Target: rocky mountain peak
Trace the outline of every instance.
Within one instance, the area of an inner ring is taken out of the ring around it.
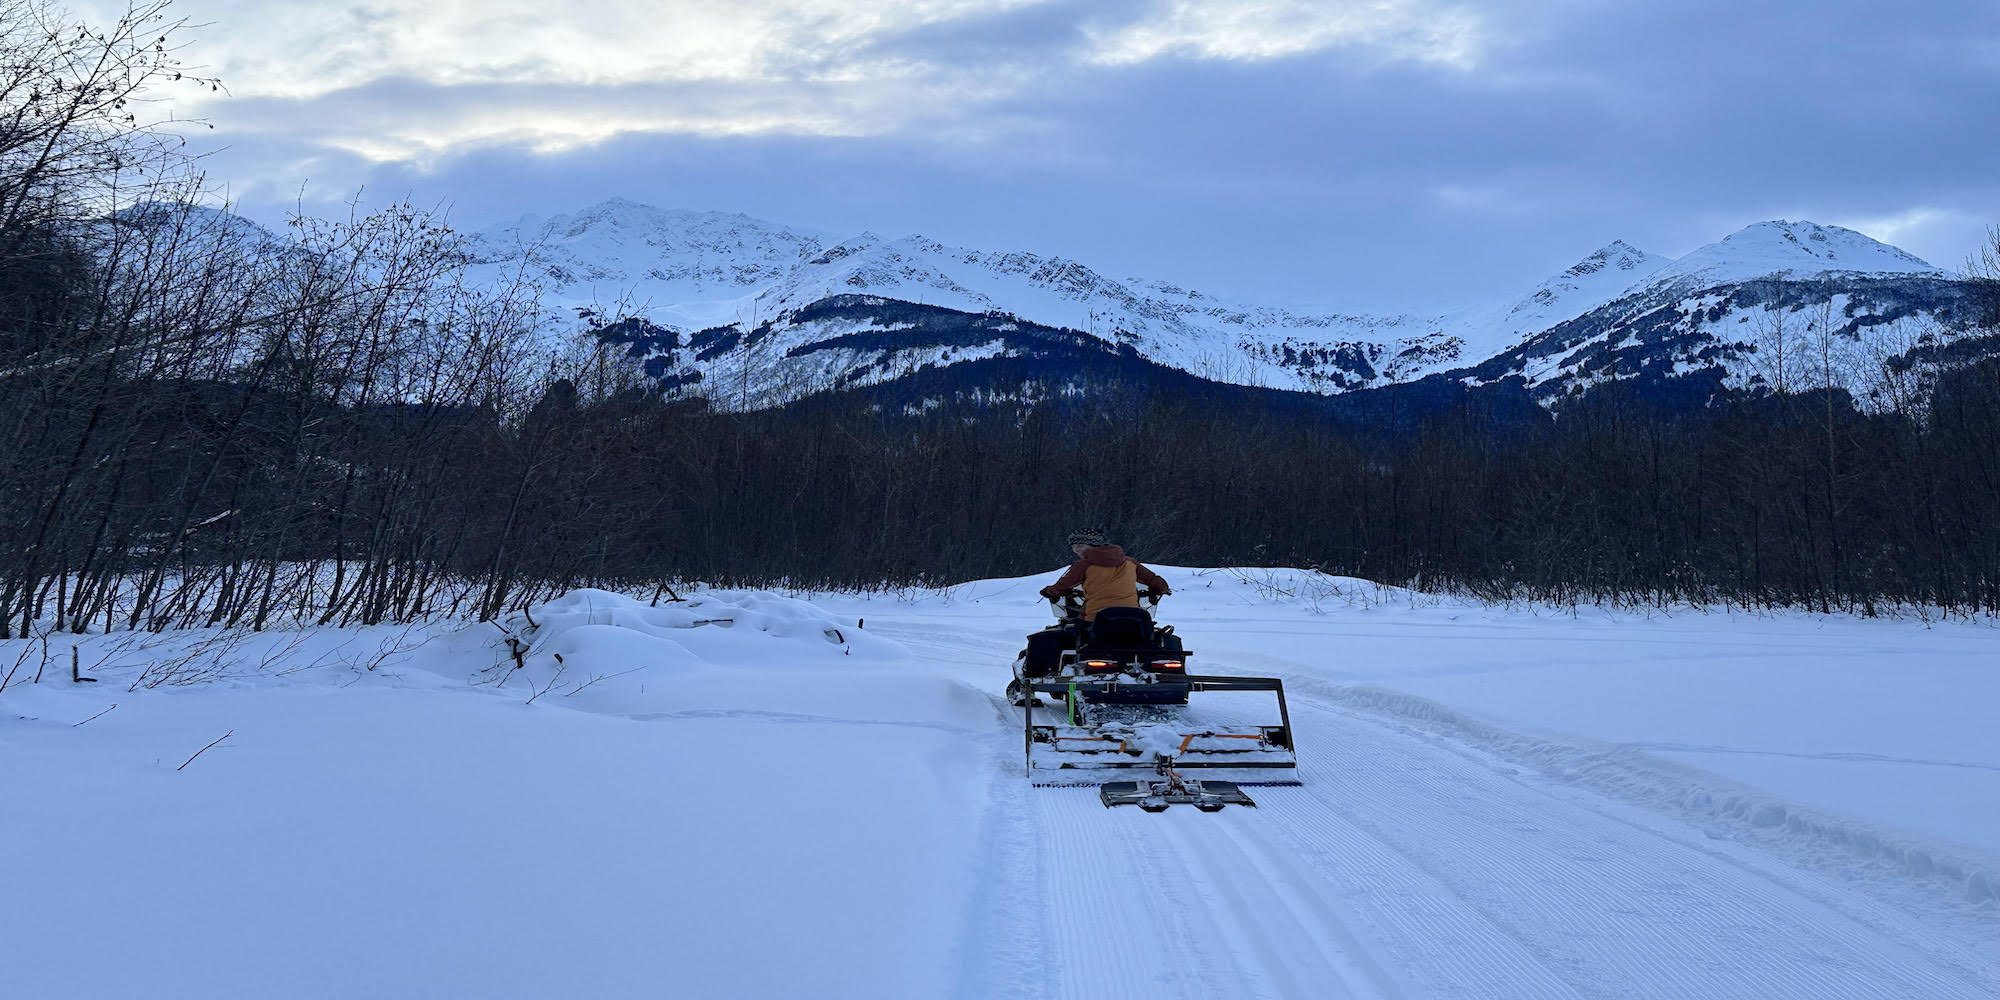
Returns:
[[[1659,259],[1632,246],[1623,240],[1617,239],[1568,268],[1563,274],[1573,277],[1581,277],[1609,269],[1621,271],[1634,271]]]

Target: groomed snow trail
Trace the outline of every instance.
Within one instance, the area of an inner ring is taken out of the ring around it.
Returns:
[[[1860,896],[1761,858],[1744,859],[1673,834],[1668,821],[1521,775],[1503,763],[1348,712],[1331,711],[1304,698],[1294,715],[1302,740],[1315,740],[1302,770],[1301,806],[1260,832],[1293,847],[1305,877],[1368,887],[1354,901],[1388,919],[1415,899],[1433,898],[1443,928],[1389,938],[1390,946],[1434,996],[1784,997],[1978,997],[1995,995],[1991,972],[1929,948],[1921,931]],[[1355,867],[1311,865],[1312,854],[1351,849],[1358,835],[1393,849],[1402,879],[1423,880],[1413,891],[1382,892]],[[1534,992],[1522,984],[1547,977],[1569,988]],[[1493,957],[1473,959],[1475,947]]]
[[[1156,814],[1103,807],[1089,788],[1002,789],[994,802],[1026,810],[1025,829],[994,843],[993,876],[1034,882],[994,889],[987,935],[1010,952],[993,961],[1039,970],[1038,974],[994,976],[991,962],[969,969],[962,995],[1081,997],[1814,998],[1990,998],[2000,994],[2000,974],[1981,957],[1933,940],[1915,920],[1850,889],[1739,845],[1708,841],[1686,824],[1532,774],[1474,748],[1326,699],[1294,691],[1290,702],[1301,754],[1300,788],[1251,788],[1260,806],[1207,814],[1183,807]],[[960,666],[982,645],[994,665],[1011,659],[1010,640],[980,629],[992,642],[883,624],[912,651]],[[995,704],[1006,721],[995,736],[996,781],[1020,785],[1018,715]],[[1270,673],[1210,662],[1216,672]]]
[[[710,590],[670,607],[600,591],[576,591],[536,609],[531,649],[516,659],[491,624],[410,634],[393,627],[258,633],[226,645],[223,682],[147,690],[138,681],[162,659],[210,648],[210,632],[81,639],[100,684],[17,683],[0,702],[0,882],[16,905],[0,906],[0,997],[680,996],[930,998],[1701,998],[2000,998],[2000,752],[1988,716],[2000,693],[1992,625],[1779,616],[1568,614],[1401,597],[1305,572],[1166,569],[1177,595],[1160,616],[1183,632],[1203,672],[1284,677],[1301,754],[1297,787],[1251,787],[1257,808],[1104,809],[1092,787],[1034,788],[1024,773],[1021,716],[998,696],[1023,632],[1037,625],[1036,578],[979,582],[945,592],[817,596]],[[1205,693],[1185,713],[1190,722],[1270,721],[1251,694]],[[66,659],[62,646],[1,654]]]

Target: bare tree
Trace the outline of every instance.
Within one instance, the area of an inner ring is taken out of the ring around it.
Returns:
[[[1787,395],[1793,389],[1793,371],[1798,364],[1794,359],[1796,334],[1792,329],[1790,311],[1783,298],[1789,271],[1777,271],[1764,278],[1770,288],[1770,294],[1756,315],[1757,345],[1754,367],[1776,395]]]

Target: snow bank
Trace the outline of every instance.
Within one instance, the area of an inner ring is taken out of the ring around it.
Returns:
[[[706,591],[682,601],[654,604],[604,590],[581,589],[502,619],[478,633],[489,654],[473,675],[474,682],[559,700],[567,707],[622,715],[713,707],[711,696],[719,692],[741,693],[742,673],[787,674],[786,685],[819,689],[853,683],[856,669],[872,670],[908,659],[900,646],[857,627],[857,622],[836,620],[806,601],[765,591]]]
[[[655,606],[624,595],[596,589],[580,589],[502,620],[502,631],[529,642],[531,656],[553,656],[564,651],[564,643],[590,643],[570,634],[578,630],[609,629],[605,634],[649,637],[666,645],[643,644],[630,655],[691,663],[759,662],[780,656],[794,662],[834,662],[857,653],[867,659],[901,658],[900,648],[830,616],[805,600],[762,591],[711,591],[680,601]]]
[[[604,591],[578,591],[503,621],[427,631],[359,630],[155,637],[97,665],[92,685],[53,676],[0,697],[1,879],[0,936],[15,961],[0,976],[4,996],[785,996],[946,995],[955,981],[991,793],[988,736],[1000,717],[992,694],[912,665],[901,646],[790,597],[758,592],[710,592],[658,607]],[[193,653],[187,684],[134,685],[135,679]]]

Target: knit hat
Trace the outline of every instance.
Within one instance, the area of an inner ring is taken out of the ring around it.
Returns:
[[[1071,545],[1101,546],[1107,543],[1107,536],[1104,528],[1087,528],[1070,533],[1066,544]]]

